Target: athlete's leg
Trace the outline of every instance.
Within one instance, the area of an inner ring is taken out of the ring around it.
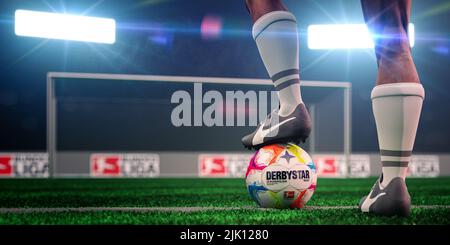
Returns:
[[[411,4],[411,0],[361,0],[365,21],[374,36],[376,57],[377,55],[378,71],[376,85],[372,91],[372,101],[373,111],[376,123],[382,166],[382,175],[375,185],[368,197],[363,198],[360,203],[360,207],[363,212],[369,212],[386,215],[408,215],[410,211],[410,198],[406,187],[405,180],[418,125],[424,94],[424,89],[420,84],[418,75],[412,57],[408,39],[407,30],[409,22]]]
[[[281,110],[281,115],[288,115],[294,110],[296,106],[302,102],[300,92],[299,69],[298,46],[298,39],[296,19],[286,8],[280,0],[247,0],[246,3],[254,23],[253,28],[253,35],[262,59],[269,74],[275,80],[274,82],[277,87],[284,86],[285,88],[279,90],[279,94]],[[288,79],[287,83],[293,83],[289,86],[282,81]],[[279,75],[274,78],[275,75],[279,74],[282,72],[286,73]]]
[[[389,83],[401,83],[405,82],[414,83],[419,83],[419,78],[411,55],[411,51],[408,39],[407,30],[410,18],[411,0],[361,0],[365,21],[374,36],[375,48],[379,70],[376,84],[379,85]]]
[[[274,132],[262,131],[258,133],[258,130],[264,126],[259,126],[255,132],[243,138],[242,141],[246,147],[254,148],[273,143],[287,143],[287,141],[291,141],[303,140],[307,138],[311,129],[311,125],[308,113],[302,101],[300,89],[299,69],[298,38],[296,18],[289,12],[280,0],[246,0],[247,7],[253,19],[253,36],[264,64],[278,92],[280,103],[280,109],[273,115],[265,121],[265,128],[275,128]],[[275,125],[274,121],[280,123],[280,127]],[[275,116],[277,120],[272,120]],[[269,127],[272,123],[274,127]]]

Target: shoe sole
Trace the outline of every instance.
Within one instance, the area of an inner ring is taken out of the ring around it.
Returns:
[[[252,146],[248,146],[244,144],[243,144],[246,149],[251,150],[258,150],[263,147],[268,145],[275,144],[282,144],[291,143],[300,144],[300,142],[305,143],[305,142],[308,137],[309,136],[302,136],[298,137],[291,137],[275,139],[264,143]]]

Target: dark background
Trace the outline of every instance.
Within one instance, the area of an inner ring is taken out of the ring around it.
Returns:
[[[0,151],[29,151],[46,150],[46,72],[51,71],[118,73],[165,75],[234,77],[268,78],[251,35],[251,22],[242,0],[215,1],[201,0],[129,0],[125,1],[47,0],[1,0],[0,5]],[[332,23],[363,23],[360,1],[356,0],[331,1],[327,0],[314,0],[296,1],[286,1],[287,6],[297,17],[300,34],[300,52],[301,76],[303,80],[350,81],[353,87],[353,110],[352,147],[355,152],[377,151],[376,130],[371,108],[370,94],[376,75],[376,64],[372,50],[308,50],[306,39],[306,30],[309,24]],[[415,146],[416,152],[450,152],[450,113],[448,108],[450,104],[449,83],[450,56],[449,52],[450,42],[450,2],[443,0],[415,0],[413,4],[411,21],[416,25],[416,42],[413,53],[422,82],[426,90],[426,97]],[[117,39],[114,45],[85,43],[24,37],[14,35],[14,13],[16,9],[63,12],[113,18],[117,21]],[[206,39],[201,36],[200,26],[205,16],[214,16],[221,19],[223,28],[219,38]],[[221,138],[213,140],[215,149],[221,150]],[[77,129],[70,128],[66,131],[76,137]],[[195,144],[195,139],[184,139],[187,144]],[[119,123],[110,130],[121,128]],[[157,136],[149,135],[151,141]],[[171,144],[161,140],[161,144]]]

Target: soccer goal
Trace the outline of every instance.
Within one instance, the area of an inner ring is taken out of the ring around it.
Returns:
[[[117,74],[50,72],[47,76],[47,141],[49,164],[49,175],[55,177],[184,177],[188,176],[205,177],[242,177],[245,173],[245,167],[252,152],[245,150],[240,143],[240,138],[251,131],[258,122],[278,104],[271,80],[263,79],[165,76]],[[351,86],[350,82],[326,81],[301,81],[303,98],[311,114],[313,122],[313,130],[307,142],[301,146],[316,158],[320,175],[335,177],[345,177],[351,174],[350,158],[351,150]],[[330,154],[336,159],[332,164],[328,161]]]

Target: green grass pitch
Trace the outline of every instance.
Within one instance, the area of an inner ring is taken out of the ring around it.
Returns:
[[[313,197],[307,205],[310,209],[291,210],[258,209],[247,193],[243,179],[217,179],[179,178],[171,179],[165,178],[155,179],[0,179],[0,224],[450,224],[450,177],[429,179],[412,178],[407,180],[414,207],[410,217],[381,217],[359,213],[356,206],[360,198],[368,193],[376,178],[362,179],[319,179],[317,189]],[[172,210],[148,210],[144,211],[128,210],[87,210],[81,211],[71,210],[49,211],[30,210],[22,212],[26,208],[61,208],[63,207],[173,207],[210,207],[209,209],[188,211],[176,209]],[[15,212],[7,211],[11,208],[22,208]],[[324,206],[333,206],[329,209],[319,208]]]

